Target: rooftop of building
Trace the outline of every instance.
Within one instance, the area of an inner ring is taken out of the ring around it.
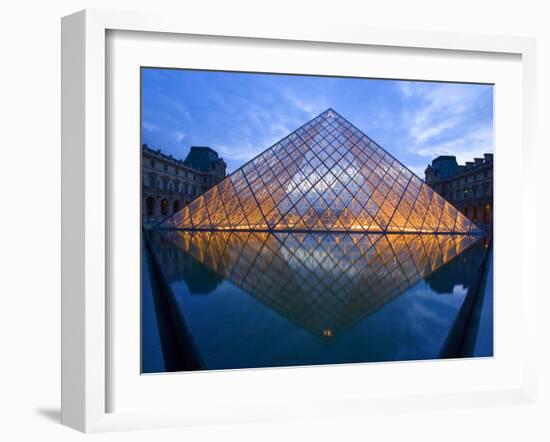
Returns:
[[[484,153],[483,158],[474,157],[474,161],[468,161],[463,165],[459,165],[456,159],[456,156],[448,155],[443,155],[436,157],[426,169],[426,176],[430,175],[434,178],[440,179],[444,179],[456,176],[464,173],[468,173],[475,169],[492,164],[493,160],[493,153]]]
[[[192,146],[189,153],[184,161],[185,164],[205,172],[209,171],[213,168],[211,163],[217,162],[221,162],[225,164],[216,151],[209,147],[205,146]]]
[[[154,149],[145,144],[143,144],[141,149],[164,160],[175,163],[180,167],[184,167],[199,172],[209,172],[210,168],[208,167],[204,168],[204,164],[200,161],[198,162],[193,160],[189,161],[191,155],[195,156],[211,158],[211,161],[223,161],[215,150],[207,146],[192,146],[190,152],[184,160],[177,158],[170,154],[166,154],[160,149]]]

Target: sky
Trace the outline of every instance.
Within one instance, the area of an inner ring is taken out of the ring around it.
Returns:
[[[424,171],[431,160],[440,155],[455,155],[460,165],[493,151],[493,87],[489,85],[310,76],[300,76],[142,68],[142,142],[183,160],[193,145],[209,146],[217,151],[227,164],[230,173],[328,108],[332,108],[397,158],[420,177],[424,179]]]

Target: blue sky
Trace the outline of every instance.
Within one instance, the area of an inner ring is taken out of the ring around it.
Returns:
[[[177,158],[185,158],[191,145],[205,145],[214,148],[225,160],[231,172],[329,107],[338,112],[423,178],[426,166],[438,155],[451,154],[462,164],[493,150],[493,86],[465,84],[279,75],[214,72],[147,68],[142,70],[142,142]]]

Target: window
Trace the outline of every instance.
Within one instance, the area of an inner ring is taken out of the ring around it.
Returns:
[[[176,199],[173,203],[173,213],[175,213],[179,211],[179,201],[177,200]]]
[[[162,199],[161,202],[161,214],[162,216],[166,216],[168,215],[169,207],[168,200],[166,199]]]
[[[487,224],[489,221],[490,206],[491,205],[487,204],[483,207],[483,223]]]
[[[154,216],[155,214],[155,200],[153,197],[149,196],[150,197],[147,197],[145,202],[146,210],[146,215],[149,216]]]
[[[155,161],[154,159],[150,159],[150,163],[151,167],[153,167],[154,169],[155,165]]]

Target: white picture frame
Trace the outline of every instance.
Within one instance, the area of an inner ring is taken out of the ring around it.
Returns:
[[[397,411],[407,409],[467,407],[533,402],[536,394],[534,338],[526,340],[521,383],[515,381],[499,389],[467,391],[461,393],[440,391],[422,395],[396,395],[350,398],[333,396],[305,403],[295,401],[289,404],[268,406],[237,402],[227,415],[199,411],[191,417],[183,411],[109,411],[108,396],[112,386],[108,375],[112,357],[108,336],[111,317],[109,298],[109,270],[110,214],[108,135],[106,125],[109,113],[107,95],[109,91],[106,77],[107,55],[106,34],[111,31],[130,31],[259,39],[290,42],[335,43],[342,45],[375,46],[379,48],[427,49],[443,51],[465,51],[477,54],[511,54],[521,58],[521,136],[521,145],[516,152],[522,159],[521,220],[535,219],[536,193],[532,170],[535,156],[535,43],[533,39],[522,38],[372,29],[310,23],[306,26],[277,23],[224,22],[138,13],[87,10],[62,18],[62,350],[62,423],[85,432],[278,419],[290,417],[327,416],[337,414],[363,414],[376,410]],[[515,234],[521,244],[521,294],[523,315],[517,319],[525,335],[533,337],[535,332],[536,300],[534,269],[527,265],[527,256],[536,256],[535,243],[521,240],[525,227],[520,227]]]

